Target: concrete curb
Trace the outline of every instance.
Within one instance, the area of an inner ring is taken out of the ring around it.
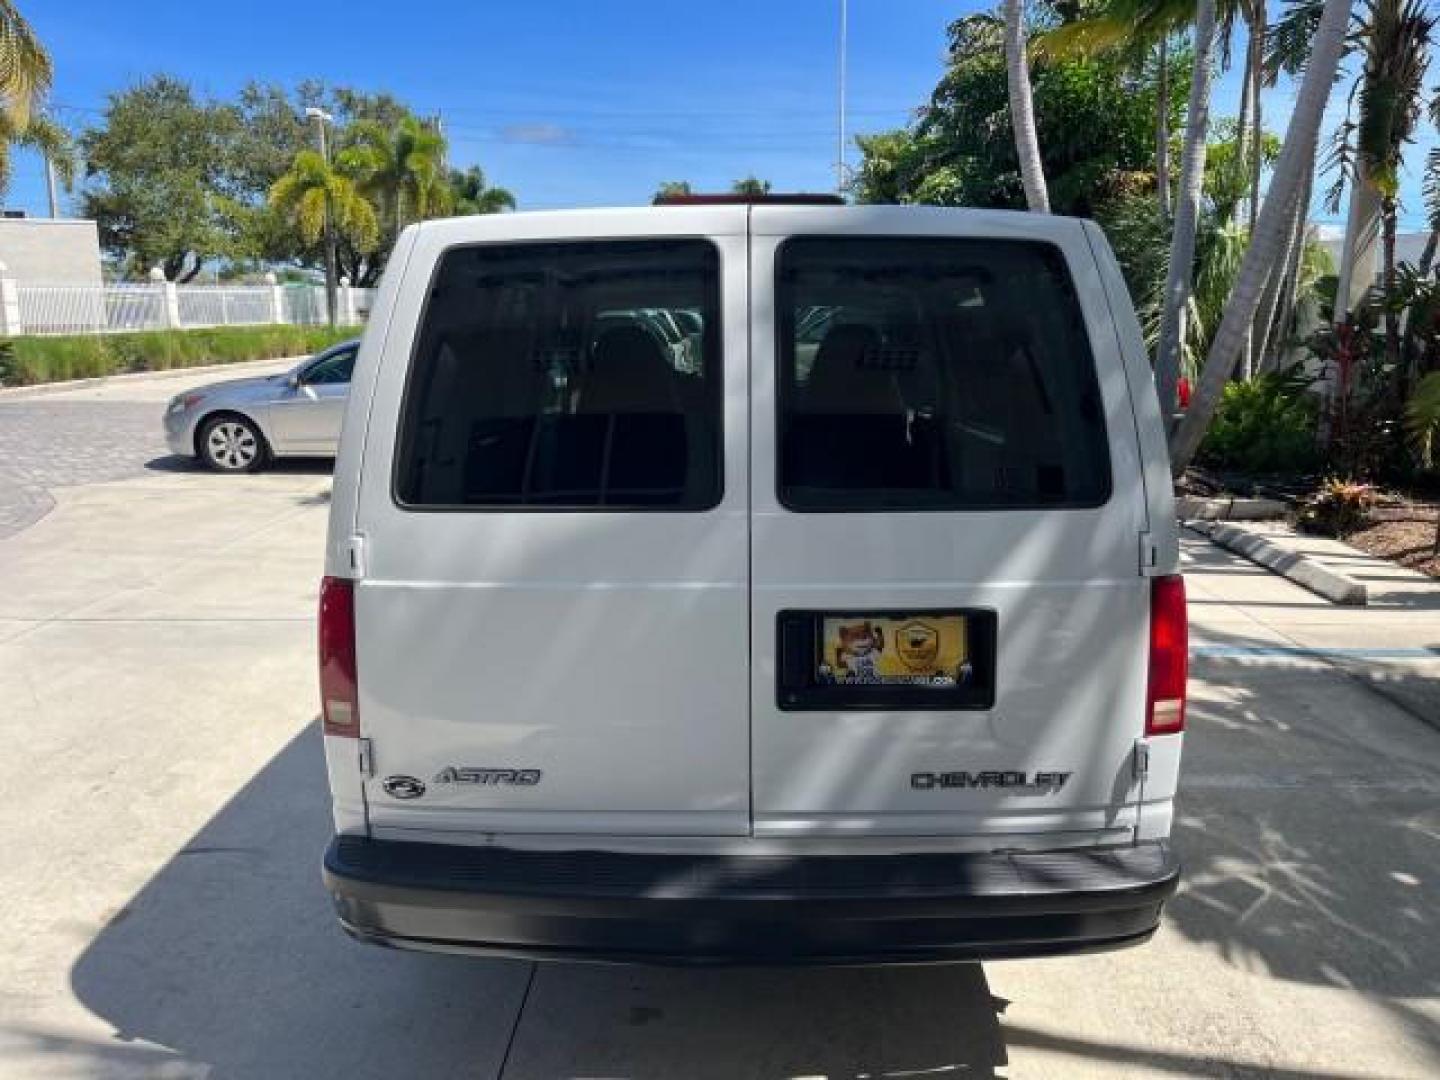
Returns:
[[[1206,498],[1190,496],[1176,498],[1176,515],[1182,520],[1222,521],[1227,520],[1276,520],[1285,517],[1289,509],[1285,503],[1273,499],[1259,498]]]
[[[1365,607],[1368,603],[1368,591],[1365,584],[1309,558],[1288,551],[1264,537],[1236,526],[1215,522],[1192,522],[1187,526],[1205,536],[1220,546],[1232,551],[1338,605]]]
[[[294,356],[174,368],[157,371],[137,372],[89,378],[11,387],[0,387],[0,399],[37,396],[115,384],[122,385],[204,374],[243,370],[252,365],[288,363],[296,363],[312,354],[307,353]]]

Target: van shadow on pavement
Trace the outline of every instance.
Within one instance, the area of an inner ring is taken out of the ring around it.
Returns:
[[[1007,1060],[995,1008],[980,964],[905,969],[697,970],[542,964],[532,983],[530,964],[393,952],[352,942],[337,928],[319,879],[319,857],[331,829],[319,732],[311,725],[285,748],[156,875],[89,945],[71,972],[78,1000],[116,1030],[111,1044],[64,1042],[51,1049],[107,1075],[241,1077],[496,1076],[512,1050],[509,1074],[665,1076],[924,1075],[930,1072],[989,1076]],[[515,1040],[517,1016],[527,997],[525,1026]]]
[[[295,475],[332,475],[334,468],[334,459],[326,457],[283,457],[271,461],[262,472]],[[172,454],[168,454],[145,461],[144,468],[148,471],[170,473],[207,473],[220,476],[195,457]]]

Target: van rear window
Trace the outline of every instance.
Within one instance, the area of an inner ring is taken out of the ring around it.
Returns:
[[[1109,499],[1110,477],[1107,438],[1094,363],[1079,305],[1063,258],[1053,246],[1032,242],[930,238],[796,238],[781,246],[777,283],[779,379],[779,498],[793,510],[949,510],[1096,507]]]
[[[449,250],[439,264],[424,314],[403,405],[395,487],[398,503],[416,508],[697,510],[715,506],[721,497],[718,253],[708,241],[659,240],[474,246]]]

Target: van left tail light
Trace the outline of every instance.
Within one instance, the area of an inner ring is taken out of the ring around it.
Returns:
[[[318,653],[323,722],[323,730],[326,735],[359,737],[359,724],[354,607],[354,584],[351,580],[326,576],[322,581],[319,605],[318,636]]]
[[[1179,574],[1152,578],[1147,705],[1145,735],[1158,735],[1182,732],[1185,724],[1186,686],[1188,671],[1188,624],[1184,580]]]

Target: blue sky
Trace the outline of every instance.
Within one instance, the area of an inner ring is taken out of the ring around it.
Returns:
[[[837,0],[719,0],[709,4],[653,0],[531,0],[527,3],[441,0],[400,5],[361,0],[345,4],[253,3],[227,9],[176,0],[151,0],[138,8],[97,0],[19,0],[54,56],[58,76],[52,96],[60,119],[74,127],[98,121],[106,95],[160,70],[184,78],[203,93],[228,96],[250,78],[292,84],[309,77],[394,93],[419,111],[441,113],[457,164],[481,163],[493,182],[512,188],[524,208],[643,203],[662,179],[688,179],[700,189],[721,189],[749,172],[770,179],[781,190],[827,190],[835,183]],[[850,0],[849,108],[851,133],[896,126],[929,94],[942,68],[945,25],[953,18],[988,5],[937,0]],[[42,166],[37,158],[20,153],[7,205],[46,213]],[[1237,79],[1233,71],[1220,81],[1214,115],[1234,115]],[[1277,131],[1289,110],[1289,87],[1266,99]],[[1409,217],[1419,213],[1418,180],[1411,179]]]

